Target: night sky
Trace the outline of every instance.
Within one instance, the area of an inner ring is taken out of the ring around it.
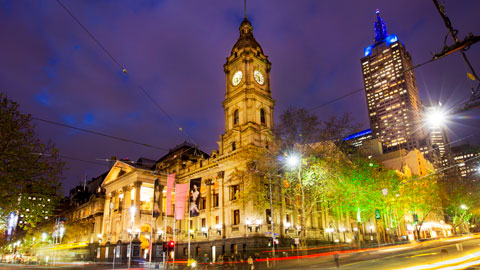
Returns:
[[[97,1],[61,0],[128,72],[128,77],[56,1],[6,1],[0,0],[0,91],[21,104],[20,110],[33,116],[142,142],[168,149],[186,140],[186,134],[207,153],[217,148],[217,140],[224,130],[223,102],[225,90],[224,62],[239,35],[238,28],[243,18],[243,0],[185,1]],[[431,0],[305,1],[262,0],[248,2],[248,16],[254,27],[254,35],[272,64],[271,89],[276,102],[275,119],[289,106],[313,108],[363,86],[360,62],[364,48],[373,43],[375,10],[380,9],[390,34],[395,33],[410,52],[415,65],[431,59],[432,53],[441,51],[447,31]],[[100,160],[114,156],[135,160],[140,157],[158,159],[167,152],[97,136],[70,129],[35,121],[37,134],[42,140],[54,142],[63,155],[92,162],[66,160],[68,169],[64,175],[64,191],[68,190],[88,178],[94,177],[106,171],[108,163]],[[427,104],[438,99],[448,106],[467,98],[474,83],[466,78],[467,68],[457,53],[415,70],[422,102]],[[447,12],[461,39],[470,32],[480,36],[480,0],[451,0],[446,2]],[[364,92],[360,92],[314,111],[322,119],[349,111],[364,128],[369,128]],[[477,110],[452,119],[449,125],[452,140],[480,132]],[[480,72],[480,44],[475,44],[466,54]],[[143,87],[169,115],[172,122],[139,88]],[[473,143],[478,136],[468,138]],[[178,132],[179,125],[186,132]]]

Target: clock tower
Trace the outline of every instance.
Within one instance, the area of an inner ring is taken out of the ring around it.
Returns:
[[[271,136],[271,131],[273,127],[273,121],[274,101],[271,94],[270,85],[270,74],[271,64],[253,35],[253,27],[246,17],[239,27],[240,35],[224,65],[224,69],[226,81],[226,94],[223,103],[225,122],[225,133],[220,136],[219,145],[220,154],[226,154],[246,146],[251,145],[262,147],[267,147]]]

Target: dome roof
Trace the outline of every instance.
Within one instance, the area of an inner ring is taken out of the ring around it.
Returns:
[[[233,54],[235,50],[239,50],[247,47],[254,48],[258,50],[263,54],[263,50],[259,44],[255,39],[253,35],[253,28],[251,24],[246,17],[241,24],[239,28],[240,34],[240,36],[235,44],[232,49],[231,53]]]

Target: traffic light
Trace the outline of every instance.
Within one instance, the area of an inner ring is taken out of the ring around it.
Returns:
[[[168,243],[167,242],[163,242],[163,252],[167,252],[168,250]]]
[[[175,242],[173,241],[169,241],[168,244],[168,250],[174,250],[175,244]]]
[[[268,247],[271,247],[272,245],[272,240],[270,239],[268,239]]]

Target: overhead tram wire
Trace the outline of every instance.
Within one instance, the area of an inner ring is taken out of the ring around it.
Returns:
[[[50,120],[42,119],[37,117],[31,116],[32,119],[43,122],[68,128],[76,130],[101,136],[121,141],[139,145],[164,151],[169,151],[169,149],[164,148],[156,146],[131,140],[99,132],[85,129],[76,127],[69,125],[52,121]]]
[[[313,111],[318,109],[329,105],[347,97],[359,92],[365,89],[365,87],[361,87],[348,93],[336,98],[335,98],[320,105],[309,109],[309,111]],[[442,56],[430,59],[426,61],[407,69],[402,72],[405,73],[406,73],[415,69],[423,66],[427,64],[431,63],[444,57],[446,55],[442,55]]]
[[[126,68],[121,65],[113,56],[100,42],[73,14],[60,0],[56,0],[61,6],[80,26],[85,31],[86,31],[89,35],[109,57],[122,71],[126,75],[128,75]],[[172,123],[181,132],[186,136],[186,139],[191,141],[195,146],[199,147],[182,127],[176,123],[176,122],[159,103],[155,101],[151,95],[139,84],[138,87],[147,97]],[[360,88],[350,92],[320,105],[308,110],[311,111],[324,107],[357,93],[365,89],[365,87]],[[449,54],[444,54],[433,58],[403,71],[405,73],[430,63],[440,59]]]
[[[72,160],[74,161],[78,161],[82,162],[96,165],[101,166],[106,166],[107,164],[92,161],[79,158],[66,156],[64,155],[56,154],[54,155],[56,155],[61,158],[66,159]],[[41,156],[53,156],[54,154],[47,153],[32,153],[30,154]]]
[[[70,16],[95,42],[122,71],[127,77],[129,74],[124,66],[119,63],[119,62],[102,44],[81,22],[78,18],[76,18],[73,14],[60,0],[56,0],[57,2]],[[151,101],[168,119],[178,130],[180,132],[185,135],[186,139],[191,141],[191,143],[197,145],[184,129],[170,116],[167,112],[141,85],[136,85],[147,97]]]

